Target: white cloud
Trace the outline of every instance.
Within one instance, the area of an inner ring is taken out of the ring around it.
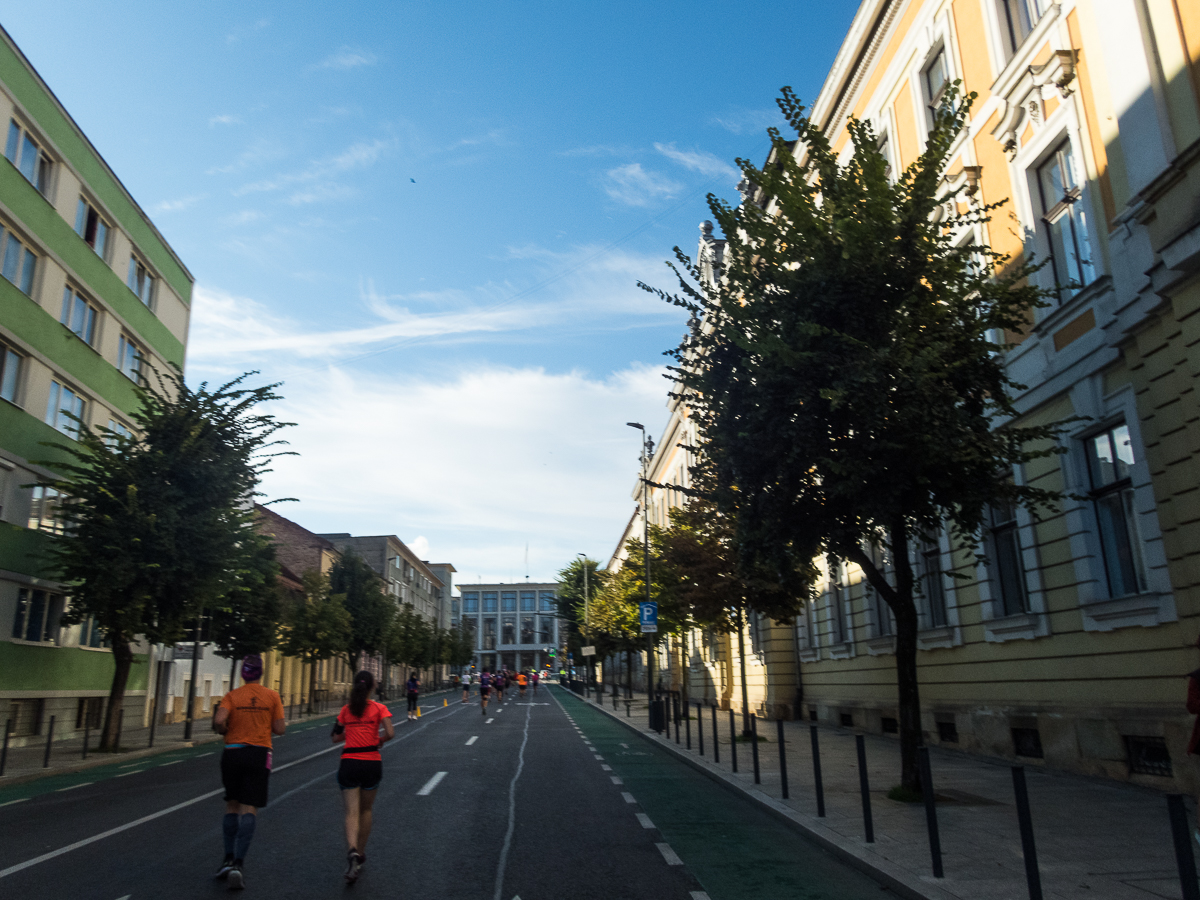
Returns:
[[[221,220],[224,224],[232,226],[248,224],[261,220],[266,216],[259,210],[247,209],[225,217]]]
[[[376,139],[356,142],[334,156],[310,162],[308,166],[301,170],[246,184],[234,190],[234,196],[243,196],[250,193],[274,191],[289,187],[319,182],[334,175],[373,165],[385,151],[396,146],[396,139]],[[325,198],[318,196],[318,191],[309,190],[292,195],[291,202],[303,203]],[[328,183],[325,189],[331,199],[345,196],[344,190]]]
[[[209,120],[210,127],[216,125],[225,125],[240,124],[242,120],[237,116],[226,114],[212,116]]]
[[[682,185],[652,171],[645,171],[639,163],[632,163],[607,171],[606,176],[605,192],[613,199],[630,206],[648,206],[655,200],[669,198],[682,189]]]
[[[781,113],[776,107],[775,109],[735,109],[712,117],[710,121],[722,128],[735,134],[740,134],[750,132],[764,132],[770,126],[781,126],[785,123]]]
[[[340,50],[321,61],[316,67],[326,69],[345,70],[376,65],[377,57],[368,51],[360,50],[342,46]]]
[[[659,153],[689,169],[711,177],[720,177],[736,182],[741,178],[740,171],[714,155],[705,151],[682,151],[677,149],[674,144],[655,143],[654,147]]]
[[[186,209],[203,199],[206,195],[194,195],[188,197],[180,198],[173,200],[159,202],[152,207],[152,212],[159,213],[178,212]]]
[[[430,560],[430,545],[428,540],[424,535],[420,535],[411,540],[405,541],[406,544],[420,560]]]

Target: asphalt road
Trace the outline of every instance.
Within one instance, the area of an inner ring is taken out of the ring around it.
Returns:
[[[247,892],[292,899],[338,896],[482,900],[574,900],[636,898],[683,900],[789,897],[886,898],[879,886],[828,857],[783,827],[559,689],[545,689],[482,715],[477,702],[428,709],[419,721],[408,723],[397,705],[397,738],[384,749],[384,778],[375,807],[375,823],[362,876],[353,888],[345,887],[341,804],[334,776],[340,748],[330,745],[328,721],[303,726],[276,740],[270,804],[262,811],[245,870]],[[210,878],[222,854],[220,827],[223,812],[216,752],[211,745],[0,790],[0,897],[118,900],[228,897],[223,884]]]

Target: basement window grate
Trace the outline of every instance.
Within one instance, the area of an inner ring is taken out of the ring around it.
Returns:
[[[891,717],[881,717],[881,728],[883,733],[888,734],[899,734],[898,719]]]
[[[1013,727],[1011,731],[1015,755],[1022,757],[1038,759],[1044,758],[1043,750],[1040,740],[1040,734],[1036,728],[1023,728]]]
[[[959,743],[959,738],[955,722],[949,721],[940,721],[936,723],[940,742],[945,743]]]
[[[1168,777],[1173,775],[1171,760],[1165,741],[1163,737],[1125,736],[1129,765],[1131,773]]]
[[[842,727],[853,728],[854,726],[854,719],[852,714],[848,713],[840,713],[840,723]]]

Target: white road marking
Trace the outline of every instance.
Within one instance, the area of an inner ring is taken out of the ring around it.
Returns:
[[[27,797],[1,803],[0,802],[0,807],[11,805],[29,800],[30,798]]]
[[[133,763],[125,764],[118,767],[120,768],[128,768],[142,764],[139,762],[135,762]]]
[[[92,784],[94,782],[85,782],[58,789],[54,792],[62,792],[71,790]]]
[[[519,751],[517,768],[509,787],[509,805],[507,829],[498,863],[493,900],[502,900],[503,882],[515,827],[516,810],[515,803],[515,792],[518,780],[523,772],[524,764],[524,755],[528,740],[531,715],[531,709],[527,709],[527,713],[522,742]]]
[[[610,776],[613,784],[616,785],[623,785],[623,781],[620,776]]]
[[[656,846],[659,850],[667,864],[672,866],[683,865],[683,861],[667,843],[657,843]]]
[[[628,792],[622,792],[622,796],[626,803],[631,804],[637,803],[632,794]]]
[[[215,751],[211,751],[206,753],[198,755],[198,756],[193,758],[201,758],[213,755],[215,754]]]
[[[606,764],[605,764],[601,766],[602,770],[611,772],[612,768]]]
[[[601,761],[603,761],[604,757],[602,755],[598,754],[593,754],[595,759]]]
[[[428,796],[438,785],[445,777],[449,773],[445,771],[437,772],[417,793],[417,796]]]
[[[490,724],[494,721],[494,717],[492,718],[488,718],[485,723],[486,724]]]
[[[644,829],[653,829],[655,827],[649,817],[643,813],[637,813],[636,816],[639,822]]]
[[[497,714],[499,714],[503,712],[504,707],[499,707],[496,711]]]
[[[706,892],[702,891],[691,891],[690,894],[691,900],[710,900],[709,896]]]
[[[170,762],[162,763],[160,767],[163,767],[171,765],[176,764],[184,760],[174,760]]]
[[[619,745],[623,748],[628,749],[628,744],[624,743],[622,743]]]
[[[118,900],[131,900],[132,895],[126,895],[121,898],[118,898]]]
[[[466,746],[470,746],[478,740],[478,736],[473,736],[466,741]]]
[[[136,769],[138,770],[133,770],[121,774],[114,777],[126,777],[130,775],[137,774],[146,770],[142,769]]]

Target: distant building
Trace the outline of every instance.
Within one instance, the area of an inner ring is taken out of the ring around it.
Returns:
[[[53,473],[53,464],[64,456],[45,444],[72,440],[81,426],[129,433],[136,404],[135,384],[149,365],[163,372],[184,364],[193,276],[6,32],[0,29],[0,116],[5,158],[0,160],[0,635],[0,721],[13,720],[15,745],[39,738],[53,715],[55,738],[70,739],[88,723],[99,725],[115,665],[95,621],[64,627],[60,621],[70,602],[65,589],[49,577],[43,563],[49,542],[62,531],[54,491],[26,486]],[[126,694],[126,722],[143,721],[149,710],[147,687],[155,650],[137,646]]]
[[[566,630],[559,620],[556,600],[559,583],[519,583],[460,586],[463,627],[474,635],[477,669],[496,670],[504,666],[511,670],[542,669],[551,661],[551,651],[556,661],[566,638]]]

